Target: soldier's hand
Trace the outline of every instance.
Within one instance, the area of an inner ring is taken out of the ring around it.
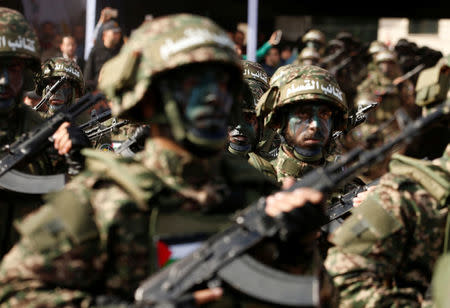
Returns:
[[[374,191],[376,187],[374,186],[370,186],[367,190],[359,193],[357,195],[354,199],[353,197],[353,206],[356,207],[360,205],[367,197],[367,196],[370,192]]]
[[[285,212],[289,212],[296,208],[300,208],[309,202],[315,204],[317,204],[321,202],[323,198],[323,194],[316,190],[309,188],[304,187],[302,188],[298,188],[291,192],[284,191],[276,193],[267,197],[266,202],[266,206],[265,211],[267,215],[274,217],[279,215]]]
[[[67,154],[74,148],[80,149],[86,147],[90,147],[91,145],[89,140],[85,133],[79,128],[75,126],[70,126],[70,122],[64,122],[55,132],[52,137],[54,141],[54,147],[58,152],[58,154],[63,155]]]
[[[223,294],[223,289],[218,287],[216,288],[201,290],[197,291],[193,294],[196,305],[200,305],[212,302],[217,300],[221,298]]]

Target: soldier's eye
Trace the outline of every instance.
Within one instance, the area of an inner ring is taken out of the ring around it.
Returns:
[[[330,110],[322,110],[320,111],[319,112],[319,117],[325,120],[326,120],[330,119],[332,115],[332,111]]]

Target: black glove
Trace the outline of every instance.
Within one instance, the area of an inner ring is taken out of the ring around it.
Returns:
[[[150,135],[150,127],[147,125],[142,125],[137,128],[132,137],[137,141],[129,147],[131,150],[136,153],[142,150],[145,146],[145,142]]]
[[[89,139],[83,130],[77,126],[69,126],[67,129],[69,137],[72,142],[72,147],[68,154],[65,155],[66,163],[68,167],[67,172],[70,175],[76,175],[84,168],[85,158],[81,153],[81,149],[88,147],[93,147]]]

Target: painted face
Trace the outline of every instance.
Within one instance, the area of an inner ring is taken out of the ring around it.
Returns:
[[[67,80],[58,90],[57,92],[50,97],[49,102],[49,113],[52,114],[63,106],[68,106],[72,102],[73,90],[72,85]],[[55,83],[51,83],[53,84],[49,84],[46,88],[46,91],[44,91],[44,96],[47,91]]]
[[[18,96],[22,88],[23,84],[23,80],[25,63],[19,59],[7,59],[0,60],[0,111],[8,111],[14,106],[16,97]]]
[[[236,126],[230,127],[228,137],[231,148],[236,151],[240,152],[244,152],[248,153],[256,141],[256,133],[258,128],[256,116],[253,112],[244,112],[244,117],[243,121]]]
[[[231,76],[222,67],[218,66],[205,65],[184,70],[176,80],[172,80],[172,85],[174,96],[184,116],[186,128],[189,134],[202,143],[226,141],[228,128],[227,124],[233,101],[230,88]]]
[[[290,108],[287,117],[287,125],[285,129],[285,137],[289,145],[293,146],[298,153],[304,156],[314,156],[321,152],[323,148],[327,143],[330,137],[332,128],[333,114],[332,109],[325,103],[312,102],[299,104]]]

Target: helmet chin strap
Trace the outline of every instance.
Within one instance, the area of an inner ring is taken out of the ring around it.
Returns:
[[[240,145],[230,142],[228,146],[228,150],[230,153],[242,156],[246,156],[250,151],[251,150],[251,146],[250,144],[244,145]]]
[[[316,162],[322,159],[324,155],[323,154],[323,149],[322,147],[315,149],[307,149],[300,147],[296,146],[292,146],[287,142],[285,137],[281,133],[280,136],[282,140],[281,142],[289,152],[293,154],[296,158],[304,162]]]
[[[309,162],[314,162],[319,160],[323,157],[322,148],[314,149],[307,149],[295,146],[294,148],[293,146],[293,153],[295,157],[302,161]]]

